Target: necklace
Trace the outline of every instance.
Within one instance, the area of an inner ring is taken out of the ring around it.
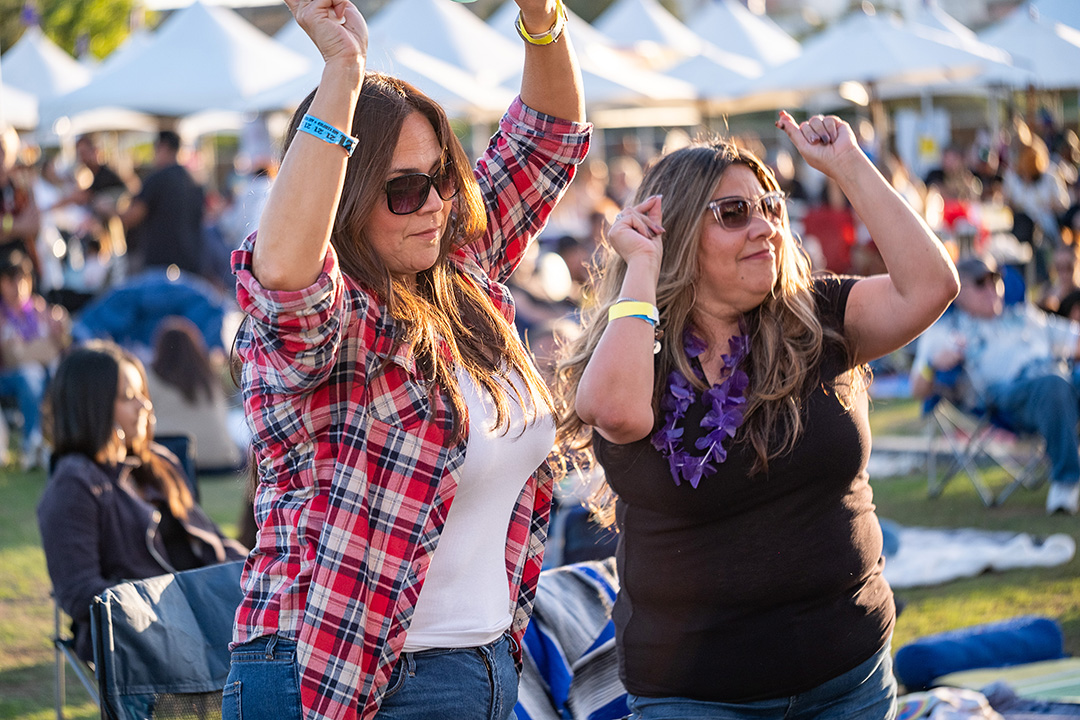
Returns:
[[[710,431],[695,442],[696,449],[706,451],[701,455],[693,455],[683,447],[684,430],[680,423],[689,408],[697,399],[693,384],[677,370],[669,374],[669,391],[661,401],[661,409],[666,412],[664,425],[653,434],[651,444],[667,458],[675,484],[680,485],[682,480],[687,480],[693,488],[697,487],[703,475],[714,473],[717,465],[727,460],[727,450],[722,443],[733,436],[743,421],[744,393],[750,383],[747,374],[738,367],[749,351],[749,336],[740,327],[741,333],[729,339],[729,353],[722,355],[723,365],[720,382],[705,390],[703,395],[710,408],[700,424]],[[704,352],[707,344],[688,329],[684,332],[684,346],[687,357],[692,361]],[[699,363],[691,363],[694,374],[704,382],[705,378]]]

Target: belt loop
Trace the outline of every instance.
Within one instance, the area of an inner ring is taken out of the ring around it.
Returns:
[[[520,650],[520,646],[518,642],[512,633],[508,630],[505,634],[509,641],[511,653],[512,655],[517,654]]]
[[[265,649],[265,660],[273,660],[277,642],[278,636],[275,634],[271,635]]]

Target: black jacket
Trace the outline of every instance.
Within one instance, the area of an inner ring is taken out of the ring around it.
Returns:
[[[82,454],[70,454],[60,458],[51,474],[37,511],[44,550],[55,597],[62,609],[72,618],[77,654],[88,662],[93,659],[89,621],[89,609],[94,597],[106,589],[122,581],[146,578],[173,572],[165,546],[158,529],[162,512],[141,497],[131,477],[131,465],[101,466]],[[200,507],[194,505],[182,525],[189,537],[193,551],[203,566],[246,557],[246,550],[238,543],[225,537]]]

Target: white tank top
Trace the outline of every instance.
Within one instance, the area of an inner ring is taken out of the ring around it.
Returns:
[[[404,645],[405,652],[434,648],[482,646],[495,640],[512,625],[513,612],[505,555],[509,524],[514,507],[527,481],[551,450],[555,434],[554,420],[545,404],[534,409],[523,379],[515,372],[512,380],[527,402],[526,413],[512,391],[508,394],[510,431],[494,428],[496,412],[493,398],[460,368],[456,376],[469,411],[468,441],[460,481],[424,583]],[[536,412],[540,416],[521,432],[526,420]]]

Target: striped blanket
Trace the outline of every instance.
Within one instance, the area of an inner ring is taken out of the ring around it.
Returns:
[[[603,561],[590,561],[550,569],[541,574],[532,618],[524,637],[524,662],[516,714],[520,720],[613,720],[628,716],[625,690],[619,678],[611,611],[618,588],[614,557]]]

